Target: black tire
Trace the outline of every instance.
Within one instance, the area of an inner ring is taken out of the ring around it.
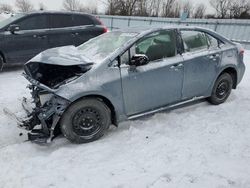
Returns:
[[[219,76],[214,85],[213,89],[212,94],[208,99],[208,100],[211,104],[218,105],[225,102],[229,96],[231,92],[233,85],[233,80],[231,75],[227,73],[223,73],[223,74]]]
[[[64,136],[72,142],[80,144],[81,143],[86,143],[94,141],[98,139],[103,136],[105,132],[109,127],[111,123],[111,114],[110,110],[101,100],[95,99],[84,99],[72,104],[66,111],[63,115],[60,124],[61,131]]]

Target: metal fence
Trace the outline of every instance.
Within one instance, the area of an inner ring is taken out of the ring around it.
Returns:
[[[100,15],[98,16],[107,27],[111,30],[121,28],[136,26],[159,25],[171,25],[171,24],[196,26],[208,28],[214,30],[219,33],[234,41],[242,44],[245,48],[250,50],[250,20],[221,19],[189,19],[182,21],[177,18],[170,18],[148,17],[142,17],[120,16],[114,16]]]

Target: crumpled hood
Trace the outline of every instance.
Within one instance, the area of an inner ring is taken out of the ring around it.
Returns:
[[[37,62],[46,64],[57,65],[69,66],[76,65],[93,63],[94,62],[84,56],[83,52],[78,50],[77,47],[73,46],[65,46],[63,47],[59,47],[46,50],[42,52],[30,60],[28,63],[31,62]]]
[[[52,89],[56,89],[62,85],[74,80],[78,78],[87,72],[92,68],[93,64],[91,61],[82,55],[82,51],[79,51],[76,47],[72,46],[66,46],[64,47],[54,48],[45,51],[36,56],[27,63],[25,64],[24,69],[27,78],[32,84],[39,85],[43,84],[45,86]]]

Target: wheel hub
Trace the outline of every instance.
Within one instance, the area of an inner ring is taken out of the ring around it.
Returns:
[[[229,88],[229,84],[227,82],[223,81],[224,82],[221,82],[218,86],[216,90],[216,94],[219,98],[223,98],[228,92]]]
[[[72,125],[73,123],[73,131],[77,134],[81,136],[90,136],[95,134],[100,130],[101,124],[101,118],[99,113],[96,109],[88,107],[89,108],[85,108],[81,109],[74,115]]]
[[[84,130],[89,130],[93,128],[95,126],[96,122],[93,118],[87,117],[82,119],[82,124],[80,126],[81,129]]]

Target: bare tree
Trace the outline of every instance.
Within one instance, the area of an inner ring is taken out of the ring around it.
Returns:
[[[118,3],[114,0],[108,0],[106,6],[107,4],[107,8],[105,14],[110,15],[115,15],[116,10],[115,9],[116,3]]]
[[[65,10],[72,11],[76,11],[80,8],[81,8],[82,5],[81,5],[80,1],[76,0],[64,0],[63,2],[63,6]]]
[[[231,4],[230,9],[229,17],[232,18],[241,18],[242,14],[245,14],[249,12],[250,8],[250,0],[232,0]]]
[[[152,5],[151,1],[149,0],[138,0],[135,5],[133,15],[140,16],[149,16],[151,15],[151,11],[149,7]]]
[[[216,15],[214,14],[206,14],[204,17],[207,19],[216,19]]]
[[[165,16],[178,17],[179,15],[180,9],[180,5],[177,0],[167,0],[167,2],[163,2],[166,0],[108,0],[108,8],[106,12],[106,14],[115,15],[125,15],[132,16],[130,15],[145,16],[154,16],[156,17],[161,16]]]
[[[138,0],[125,0],[124,2],[123,0],[123,5],[125,5],[125,10],[127,10],[129,16],[133,15],[133,13],[136,3]]]
[[[181,8],[181,4],[178,2],[176,2],[175,5],[174,11],[173,14],[174,12],[174,17],[180,17]]]
[[[39,10],[41,11],[46,10],[46,6],[41,2],[39,4]]]
[[[5,12],[12,13],[13,11],[12,6],[8,4],[0,4],[0,13]]]
[[[163,16],[167,17],[171,17],[172,16],[172,12],[175,1],[176,0],[166,0],[163,4]]]
[[[180,16],[180,12],[181,8],[179,3],[177,2],[179,1],[173,0],[166,0],[163,4],[163,14],[161,14],[165,17],[178,17]]]
[[[162,0],[157,0],[151,1],[149,0],[150,3],[148,7],[149,14],[150,16],[154,16],[156,17],[160,16],[161,13],[161,9],[163,2]]]
[[[232,0],[210,0],[210,3],[212,7],[216,10],[216,13],[219,18],[224,18],[228,17],[230,9],[232,5]]]
[[[96,5],[88,6],[83,5],[79,0],[64,0],[63,2],[63,6],[65,10],[70,11],[84,12],[89,13],[96,14],[97,12],[97,7]]]
[[[136,3],[140,1],[138,0],[108,0],[108,9],[107,14],[114,15],[126,15],[130,16],[134,14],[135,12],[136,7]]]
[[[94,14],[97,14],[98,10],[97,12],[97,6],[96,5],[90,6],[88,6],[80,5],[78,9],[77,7],[77,11],[80,12],[82,12]]]
[[[186,13],[187,13],[187,17],[190,18],[192,15],[193,11],[193,7],[192,3],[188,0],[186,0],[186,3],[185,1],[182,7],[182,11]]]
[[[206,10],[206,8],[204,4],[203,3],[199,3],[201,4],[198,4],[194,10],[193,15],[194,18],[204,18]]]
[[[31,4],[29,0],[16,0],[16,6],[20,12],[28,12],[34,10],[34,6]]]
[[[138,0],[138,2],[136,4],[135,9],[133,14],[137,16],[149,16],[148,7],[148,0]]]

